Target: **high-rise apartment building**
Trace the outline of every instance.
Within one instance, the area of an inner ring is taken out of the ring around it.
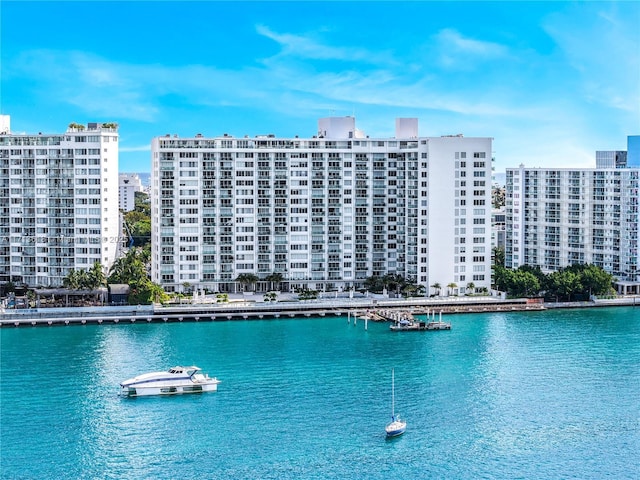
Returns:
[[[320,118],[317,135],[310,138],[277,138],[272,135],[236,138],[227,135],[213,138],[198,135],[186,139],[175,136],[156,137],[152,142],[152,280],[171,290],[181,290],[185,284],[214,291],[234,291],[240,274],[253,274],[260,278],[258,290],[272,288],[267,278],[273,274],[282,278],[284,288],[304,287],[319,290],[360,288],[367,277],[397,274],[423,285],[429,293],[432,284],[457,285],[453,290],[462,293],[473,284],[476,288],[491,287],[491,201],[492,139],[456,136],[418,137],[418,119],[397,119],[394,138],[369,138],[356,128],[354,117]]]
[[[596,169],[619,168],[640,168],[640,136],[627,136],[627,150],[609,151],[596,151]]]
[[[135,209],[135,193],[144,191],[141,180],[138,174],[134,173],[121,173],[119,176],[119,209],[125,212],[131,211]]]
[[[596,151],[596,168],[601,169],[623,168],[627,168],[627,151]]]
[[[613,275],[619,280],[629,282],[639,282],[638,245],[640,233],[639,197],[640,185],[640,168],[598,168],[594,169],[544,168],[527,168],[522,167],[507,169],[506,184],[507,232],[505,260],[506,267],[515,268],[523,265],[540,266],[546,273],[574,264],[595,264]]]
[[[118,130],[116,124],[89,123],[88,125],[70,124],[66,132],[59,134],[14,134],[10,132],[8,115],[0,123],[8,127],[0,135],[0,283],[12,282],[29,286],[60,286],[64,277],[72,270],[89,269],[98,261],[107,269],[114,261],[120,237],[120,225],[118,207]]]
[[[631,168],[640,168],[640,135],[635,135],[633,136],[628,136],[627,141],[627,166]]]

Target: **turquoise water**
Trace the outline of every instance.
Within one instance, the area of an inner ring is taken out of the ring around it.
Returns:
[[[392,333],[386,324],[347,321],[347,317],[225,322],[2,328],[0,360],[1,479],[227,479],[380,479],[384,478],[511,479],[634,479],[640,476],[640,308],[618,308],[448,316],[452,331]],[[178,364],[195,364],[222,380],[217,393],[130,399],[117,396],[119,381],[137,374]],[[409,422],[404,436],[386,441],[383,429],[391,414],[391,367],[395,368],[396,410]]]

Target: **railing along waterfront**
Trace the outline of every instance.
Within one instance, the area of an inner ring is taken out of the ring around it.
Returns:
[[[531,303],[524,299],[503,299],[495,297],[440,297],[399,299],[366,297],[362,298],[325,298],[304,301],[298,300],[267,302],[248,299],[219,303],[202,303],[190,304],[84,307],[11,309],[0,309],[0,326],[18,326],[98,324],[169,322],[217,321],[278,318],[339,316],[345,314],[362,315],[377,309],[397,309],[419,314],[430,312],[455,313],[478,313],[495,311],[538,310],[549,308],[577,308],[622,305],[639,305],[640,301],[635,297],[624,297],[604,302],[582,302],[567,304]]]

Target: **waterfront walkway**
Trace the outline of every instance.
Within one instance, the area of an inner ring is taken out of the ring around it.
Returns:
[[[39,326],[135,323],[198,322],[305,317],[345,316],[382,320],[389,318],[392,311],[398,316],[407,315],[479,313],[521,311],[537,311],[549,308],[577,308],[619,305],[640,305],[640,298],[631,297],[601,302],[579,302],[559,304],[532,303],[524,299],[505,300],[494,297],[460,297],[393,299],[376,297],[356,298],[325,298],[309,301],[300,301],[291,299],[275,302],[265,302],[256,295],[233,298],[227,303],[213,303],[170,305],[118,306],[23,309],[0,310],[0,326]]]

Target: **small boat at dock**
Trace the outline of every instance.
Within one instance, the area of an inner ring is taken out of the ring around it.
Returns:
[[[412,318],[402,318],[396,321],[390,326],[390,330],[395,331],[414,331],[437,330],[451,330],[451,324],[447,322],[442,322],[442,312],[440,312],[439,320],[435,320],[435,312],[433,312],[433,316],[427,315],[427,321],[418,321]]]
[[[390,326],[390,330],[395,331],[413,331],[436,330],[451,330],[451,324],[446,322],[438,321],[423,322],[421,321],[412,322],[404,321],[400,321]]]

